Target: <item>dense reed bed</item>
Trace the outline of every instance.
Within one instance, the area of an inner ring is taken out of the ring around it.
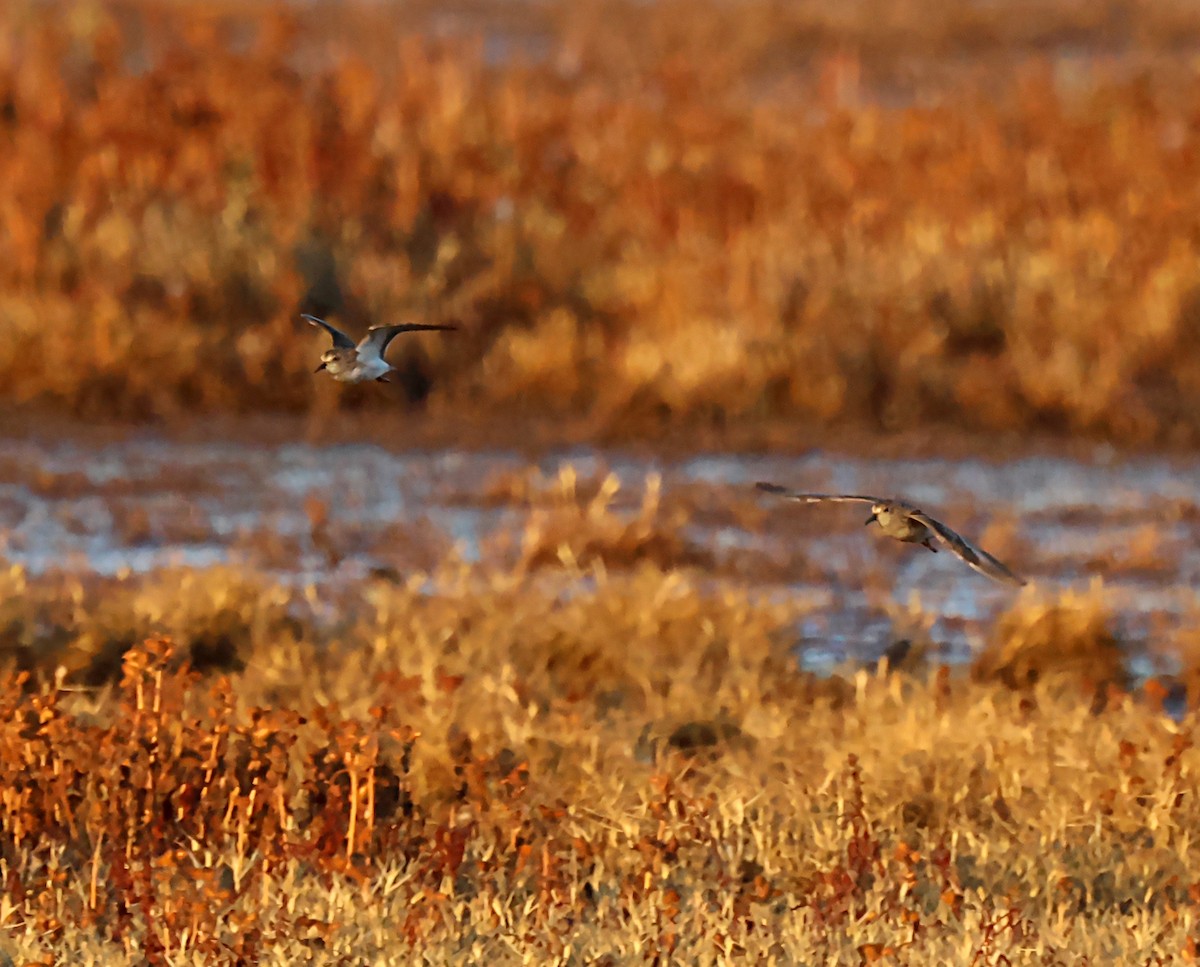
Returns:
[[[1193,711],[1174,719],[1163,713],[1164,682],[1129,691],[1101,591],[1053,598],[1027,591],[998,622],[996,639],[971,676],[934,666],[850,668],[825,679],[798,670],[792,625],[809,605],[700,586],[689,573],[642,566],[623,573],[563,571],[538,579],[450,563],[400,584],[379,580],[338,599],[230,569],[127,578],[118,588],[86,578],[3,576],[7,647],[22,638],[28,649],[0,680],[0,835],[2,948],[17,962],[131,964],[764,962],[1046,964],[1187,962],[1194,956],[1200,899],[1194,826],[1200,819]],[[198,629],[221,627],[227,650],[216,656]]]
[[[1200,426],[1199,200],[1194,176],[1200,96],[1188,50],[1200,33],[1188,4],[1094,8],[1071,4],[974,6],[932,18],[917,4],[826,5],[614,3],[531,10],[529,20],[473,6],[456,19],[420,7],[403,16],[385,5],[214,8],[207,4],[6,4],[0,19],[0,209],[0,396],[5,402],[94,417],[167,418],[255,409],[330,412],[335,406],[393,408],[403,401],[379,388],[341,393],[310,375],[322,338],[297,320],[299,308],[332,313],[349,328],[408,317],[460,322],[456,339],[414,338],[394,348],[408,400],[428,399],[442,414],[579,417],[598,435],[640,435],[683,424],[720,427],[786,419],[807,427],[953,425],[971,430],[1045,430],[1141,442],[1193,442]],[[447,32],[447,22],[484,32],[486,42]],[[1057,58],[1069,41],[1084,54]]]

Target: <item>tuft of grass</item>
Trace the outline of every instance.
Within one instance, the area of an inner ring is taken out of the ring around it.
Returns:
[[[222,566],[205,570],[165,569],[145,577],[132,575],[110,579],[64,575],[32,581],[16,566],[0,579],[0,618],[5,652],[20,669],[61,669],[72,682],[95,686],[119,679],[124,654],[152,634],[173,636],[175,652],[197,670],[242,668],[247,653],[266,635],[279,636],[294,626],[297,605],[285,591],[252,573]]]
[[[525,479],[513,489],[531,504],[521,534],[516,566],[522,573],[550,566],[565,566],[576,569],[623,567],[649,563],[664,570],[680,567],[712,566],[713,560],[710,553],[686,537],[687,512],[681,508],[667,509],[663,507],[661,475],[649,475],[639,504],[633,510],[632,515],[619,513],[614,506],[621,496],[620,480],[613,472],[580,487],[575,467],[565,464],[553,481]],[[495,486],[489,492],[494,500],[501,491]]]
[[[1023,592],[1012,607],[998,617],[990,642],[973,663],[972,673],[978,680],[998,680],[1013,688],[1025,688],[1046,677],[1064,676],[1096,686],[1126,682],[1122,646],[1114,630],[1113,615],[1105,599],[1103,582],[1095,578],[1086,591],[1070,589],[1051,595],[1034,590]]]

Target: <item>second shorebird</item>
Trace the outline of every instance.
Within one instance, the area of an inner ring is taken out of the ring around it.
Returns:
[[[386,374],[394,369],[384,358],[384,354],[392,339],[398,334],[417,331],[449,331],[458,328],[450,325],[406,324],[372,327],[364,338],[356,344],[353,339],[324,320],[303,312],[302,317],[314,325],[324,329],[332,336],[333,346],[322,354],[321,361],[315,372],[326,371],[336,380],[351,383],[370,381],[389,382]]]
[[[761,482],[756,485],[759,490],[804,503],[837,502],[868,503],[873,511],[865,524],[877,523],[884,534],[899,541],[918,544],[935,553],[937,549],[932,542],[936,538],[973,569],[993,579],[1018,586],[1026,585],[1026,581],[1015,574],[1005,565],[986,551],[972,544],[944,524],[912,505],[900,500],[861,495],[842,495],[799,493],[775,484]]]

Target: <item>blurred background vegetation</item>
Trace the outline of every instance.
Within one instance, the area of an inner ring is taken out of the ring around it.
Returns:
[[[579,419],[605,437],[772,423],[888,432],[910,426],[1083,435],[1122,443],[1190,445],[1200,439],[1200,83],[1200,9],[1190,3],[1029,3],[929,5],[913,2],[812,3],[594,0],[569,4],[15,3],[0,9],[0,392],[4,404],[91,419],[186,420],[200,414],[427,405],[464,418]],[[456,339],[416,337],[393,346],[402,394],[314,383],[311,370],[324,339],[297,319],[301,310],[327,314],[350,330],[406,319],[459,322]]]

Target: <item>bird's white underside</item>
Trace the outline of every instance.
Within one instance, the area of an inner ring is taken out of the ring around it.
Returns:
[[[357,364],[355,368],[360,375],[359,379],[375,379],[389,372],[392,367],[385,361],[377,355],[371,356],[360,350]]]

